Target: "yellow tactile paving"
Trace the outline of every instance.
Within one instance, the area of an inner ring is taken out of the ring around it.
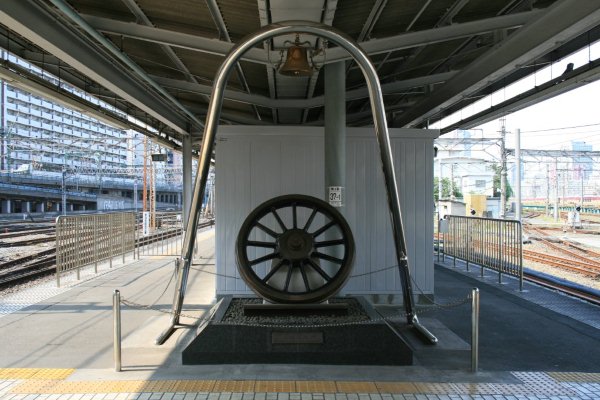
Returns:
[[[33,375],[30,379],[52,379],[59,380],[68,378],[76,369],[57,369],[47,368],[45,369],[38,369]]]
[[[228,381],[216,381],[212,390],[214,392],[226,392],[237,393],[254,392],[255,386],[255,381],[251,380],[232,380]]]
[[[450,394],[461,395],[505,395],[522,396],[543,394],[574,395],[573,392],[556,384],[556,390],[543,390],[532,384],[483,383],[400,382],[312,381],[269,381],[235,380],[220,381],[210,380],[167,380],[145,381],[135,380],[101,381],[84,381],[64,380],[73,370],[55,371],[55,374],[40,371],[39,376],[62,376],[64,379],[32,379],[39,370],[33,369],[5,369],[0,371],[3,375],[0,379],[19,379],[23,381],[9,391],[14,394],[76,394],[115,393],[163,393],[167,392],[192,393],[199,392],[266,393],[410,393],[432,395]],[[549,373],[556,381],[575,382],[600,382],[600,373]]]
[[[12,388],[11,393],[22,394],[39,394],[46,393],[52,386],[56,385],[59,381],[53,380],[26,380],[18,385]]]
[[[266,392],[273,393],[277,393],[296,392],[295,381],[256,381],[255,386],[255,392],[260,393]]]
[[[490,394],[488,395],[501,394],[498,390],[493,384],[487,383],[452,383],[453,386],[457,392],[457,394],[473,395],[480,394]]]
[[[336,382],[338,392],[345,393],[379,393],[379,392],[374,382]]]
[[[557,381],[562,382],[575,382],[596,383],[600,383],[600,373],[593,373],[571,372],[547,372],[551,377]]]
[[[41,368],[0,368],[0,379],[64,379],[71,375],[74,371],[74,369],[63,369]]]
[[[439,383],[421,382],[417,382],[413,384],[417,389],[418,393],[429,394],[437,394],[456,393],[457,389],[450,383]]]
[[[296,391],[302,393],[336,393],[337,391],[336,383],[333,381],[296,381]]]
[[[496,383],[491,384],[498,390],[496,391],[504,395],[523,396],[533,395],[538,393],[529,386],[525,384],[516,384]]]
[[[395,393],[399,394],[404,393],[417,393],[418,391],[414,383],[410,382],[375,382],[376,385],[380,393]]]
[[[214,392],[218,391],[215,388],[217,382],[213,380],[184,380],[182,381],[178,381],[175,386],[176,392]],[[253,381],[248,381],[252,382],[253,385]]]
[[[27,379],[35,373],[38,369],[26,368],[0,368],[0,379]]]

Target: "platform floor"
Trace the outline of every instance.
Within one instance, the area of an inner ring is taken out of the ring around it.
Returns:
[[[155,257],[132,260],[79,283],[73,282],[59,289],[46,285],[30,289],[28,293],[0,298],[0,399],[127,399],[296,400],[499,399],[600,399],[600,308],[530,285],[519,293],[517,283],[508,278],[499,286],[496,274],[486,272],[482,280],[477,269],[467,270],[460,262],[455,269],[449,261],[436,266],[436,305],[424,307],[419,313],[421,321],[442,339],[436,347],[423,345],[417,350],[415,366],[404,367],[299,365],[250,365],[182,366],[180,360],[181,348],[195,332],[194,324],[214,305],[214,230],[201,232],[200,256],[191,272],[182,321],[185,325],[164,346],[154,346],[154,340],[167,325],[173,290],[174,260]],[[476,374],[469,371],[470,309],[466,297],[475,285],[481,291],[480,368]],[[112,338],[112,294],[116,288],[131,306],[123,306],[123,372],[114,372]],[[402,311],[390,306],[382,306],[380,312],[398,316]]]

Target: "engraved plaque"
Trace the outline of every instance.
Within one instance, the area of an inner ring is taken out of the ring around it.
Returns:
[[[271,338],[272,344],[323,344],[324,341],[323,336],[323,332],[318,331],[310,332],[290,332],[276,331],[272,333]]]

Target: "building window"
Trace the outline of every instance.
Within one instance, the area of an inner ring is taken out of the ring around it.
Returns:
[[[486,186],[486,181],[484,180],[476,180],[475,183],[476,188],[480,189],[484,189]]]

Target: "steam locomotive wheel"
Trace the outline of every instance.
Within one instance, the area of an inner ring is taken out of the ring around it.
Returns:
[[[236,254],[240,275],[253,291],[269,301],[277,303],[315,303],[324,301],[335,294],[349,278],[355,249],[353,237],[349,226],[343,217],[334,207],[319,199],[304,195],[284,195],[267,201],[259,206],[248,215],[239,232],[236,244]]]

